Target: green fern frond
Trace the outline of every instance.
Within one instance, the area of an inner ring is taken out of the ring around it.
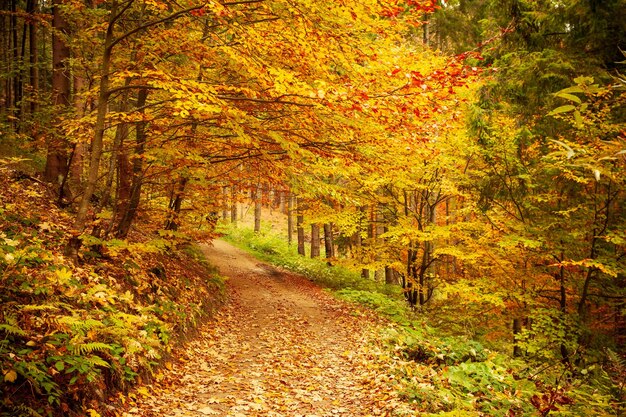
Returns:
[[[91,355],[91,356],[85,358],[88,363],[93,367],[97,367],[98,366],[106,368],[110,368],[110,364],[100,357],[95,355]]]
[[[9,335],[18,336],[26,336],[26,332],[22,329],[17,326],[12,324],[3,323],[1,324],[0,325],[0,331],[2,331]]]
[[[75,316],[65,316],[58,319],[59,322],[68,326],[74,331],[77,332],[84,333],[95,328],[101,328],[106,326],[100,321],[93,319],[88,319],[84,320]]]
[[[42,305],[23,305],[19,306],[22,312],[37,311],[58,311],[59,309],[57,306],[49,304],[44,304]]]
[[[71,353],[76,356],[81,355],[81,356],[90,353],[97,351],[109,351],[114,350],[112,346],[108,344],[99,342],[93,342],[89,343],[71,344],[68,347]]]
[[[18,404],[20,405],[14,405],[10,406],[11,416],[20,417],[44,417],[39,413],[30,407],[24,405]],[[0,414],[0,416],[4,416],[4,414]]]

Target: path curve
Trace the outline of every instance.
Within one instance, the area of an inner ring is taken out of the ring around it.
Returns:
[[[132,408],[126,416],[236,416],[315,417],[338,416],[390,416],[397,399],[394,393],[380,393],[381,386],[386,386],[385,375],[376,370],[362,350],[376,325],[372,318],[354,315],[354,308],[333,298],[306,279],[262,263],[226,242],[217,240],[202,248],[209,262],[218,267],[221,275],[227,278],[228,303],[188,346],[175,363],[170,363],[151,386],[137,390]]]

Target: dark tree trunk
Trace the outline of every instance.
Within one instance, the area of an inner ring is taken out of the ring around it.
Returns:
[[[125,238],[127,236],[131,226],[136,216],[140,201],[141,194],[141,190],[143,183],[143,155],[145,150],[147,122],[143,121],[136,124],[136,140],[134,152],[135,156],[132,162],[132,168],[133,172],[131,189],[128,207],[124,213],[118,226],[116,235],[121,238]],[[143,88],[138,91],[137,103],[136,107],[142,112],[148,96],[148,89]]]
[[[229,198],[228,195],[228,187],[223,185],[222,190],[222,218],[225,222],[227,220],[229,216],[228,203]]]
[[[21,115],[21,108],[22,68],[22,62],[20,58],[20,46],[18,33],[17,12],[17,0],[10,0],[10,12],[11,10],[10,21],[11,51],[13,67],[13,73],[11,77],[12,83],[12,88],[13,96],[11,100],[12,106],[12,111],[14,118],[14,129],[19,132],[19,122]]]
[[[290,246],[293,242],[294,220],[293,216],[294,206],[294,200],[295,198],[290,192],[287,196],[288,201],[287,204],[287,226],[288,242]]]
[[[53,104],[56,108],[56,114],[65,111],[70,104],[70,77],[69,64],[70,52],[69,48],[61,37],[68,34],[69,28],[67,23],[60,11],[59,5],[63,4],[63,0],[53,0],[53,19],[52,58],[53,62],[52,85],[52,94]],[[68,152],[68,143],[59,135],[49,135],[47,145],[47,155],[44,179],[49,182],[60,184],[63,179],[67,174]],[[108,73],[108,60],[102,63],[107,66]],[[108,85],[108,79],[104,82]],[[91,195],[87,198],[91,199]]]
[[[236,224],[237,222],[237,187],[232,185],[231,190],[231,207],[230,211],[231,223]]]
[[[311,258],[315,258],[320,256],[320,229],[319,224],[313,223],[311,226],[311,255],[310,253]]]
[[[28,26],[29,34],[29,62],[30,94],[30,113],[33,114],[37,112],[38,108],[39,84],[38,61],[38,40],[37,23],[33,18]],[[33,17],[39,10],[38,0],[28,0],[27,12]]]
[[[386,266],[385,269],[385,283],[389,285],[394,285],[398,284],[396,274],[394,270],[388,266]]]
[[[260,233],[261,229],[262,204],[262,190],[260,185],[257,185],[255,190],[254,201],[255,206],[254,211],[254,233]]]
[[[184,193],[188,180],[186,177],[181,177],[178,182],[173,191],[171,195],[168,207],[168,219],[165,225],[165,230],[170,230],[175,231],[179,229],[180,223],[179,219],[183,200],[184,200]]]
[[[302,212],[302,208],[301,203],[299,199],[296,200],[297,210],[297,224],[298,254],[306,257],[305,246],[304,220],[304,216]]]
[[[324,229],[324,235],[325,253],[326,259],[330,259],[335,257],[334,249],[333,236],[333,228],[331,223],[325,223],[323,227]]]

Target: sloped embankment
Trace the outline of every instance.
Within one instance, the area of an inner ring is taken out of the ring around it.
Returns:
[[[0,173],[0,181],[5,185],[0,190],[0,373],[0,416],[39,415],[95,415],[100,405],[109,402],[115,392],[149,378],[174,343],[195,328],[220,302],[223,284],[220,278],[203,263],[197,249],[183,247],[158,235],[136,232],[126,241],[110,241],[81,253],[77,266],[61,255],[70,230],[71,216],[57,207],[44,184],[4,169]]]

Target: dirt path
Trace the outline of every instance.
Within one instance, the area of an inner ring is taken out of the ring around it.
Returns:
[[[381,392],[381,387],[386,387],[384,375],[371,364],[363,347],[375,324],[371,319],[355,316],[352,308],[334,299],[305,279],[264,265],[240,250],[222,241],[215,241],[213,245],[204,248],[210,262],[219,267],[221,274],[227,278],[229,301],[213,321],[206,326],[199,338],[190,344],[180,359],[157,377],[157,382],[136,392],[128,416],[305,416],[392,416],[391,411],[398,402],[394,394]]]

